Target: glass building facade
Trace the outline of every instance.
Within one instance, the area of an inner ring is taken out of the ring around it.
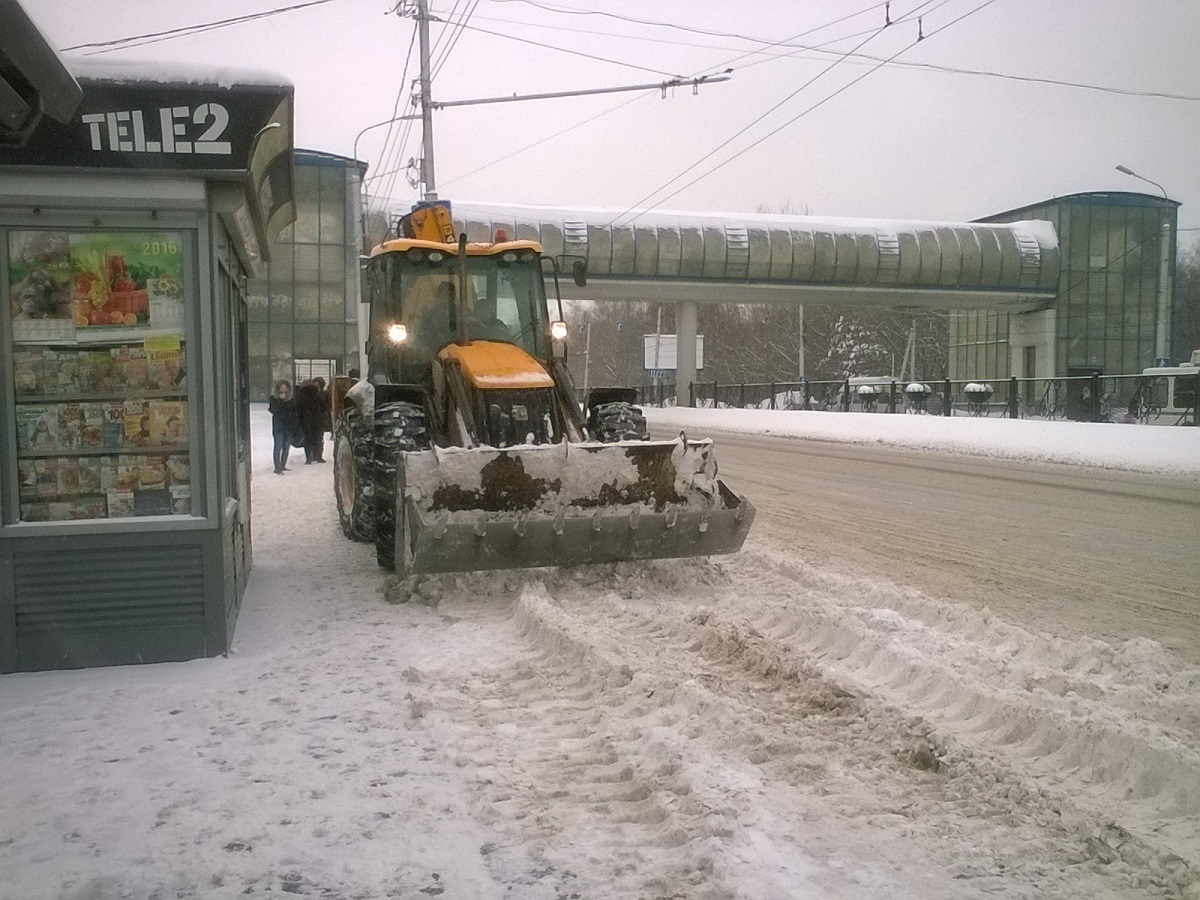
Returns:
[[[248,358],[251,401],[266,401],[276,380],[298,381],[312,376],[346,372],[349,368],[361,368],[358,324],[360,295],[360,193],[365,164],[340,156],[297,149],[294,160],[296,221],[273,239],[269,264],[248,285]]]
[[[1060,238],[1061,264],[1057,297],[1051,309],[1034,312],[960,311],[950,314],[950,378],[955,379],[992,379],[1013,376],[1030,378],[1061,377],[1083,367],[1106,374],[1134,374],[1155,363],[1164,227],[1169,259],[1166,284],[1169,320],[1173,310],[1171,287],[1175,259],[1178,202],[1139,193],[1111,192],[1069,195],[982,219],[986,222],[1007,222],[1025,219],[1051,220]]]

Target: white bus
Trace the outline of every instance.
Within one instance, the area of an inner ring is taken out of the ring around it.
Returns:
[[[1182,424],[1189,420],[1192,424],[1196,424],[1197,376],[1200,371],[1200,350],[1193,350],[1190,361],[1177,366],[1163,367],[1150,367],[1143,370],[1143,376],[1153,376],[1149,415],[1150,421],[1162,424]]]

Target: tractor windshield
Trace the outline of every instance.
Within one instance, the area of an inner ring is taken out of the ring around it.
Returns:
[[[461,306],[458,299],[460,272],[458,257],[452,254],[411,250],[378,256],[372,263],[372,355],[379,364],[387,357],[387,365],[372,368],[387,368],[395,381],[422,382],[428,377],[432,360],[441,348],[459,339]],[[537,252],[527,251],[466,256],[465,334],[468,340],[494,340],[515,344],[537,359],[547,359],[550,354],[545,288]],[[388,329],[396,324],[404,325],[408,335],[400,346],[388,340]]]

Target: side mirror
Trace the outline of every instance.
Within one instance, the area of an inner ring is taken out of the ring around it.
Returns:
[[[577,286],[582,287],[586,286],[586,282],[587,266],[585,261],[581,260],[575,260],[572,265],[573,277],[574,282]]]

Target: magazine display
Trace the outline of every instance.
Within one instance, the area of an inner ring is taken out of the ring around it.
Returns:
[[[180,341],[172,350],[147,350],[143,347],[123,345],[115,347],[68,349],[32,347],[14,352],[14,392],[18,398],[34,398],[66,396],[81,398],[137,392],[151,394],[180,394],[186,391],[185,349]]]
[[[190,467],[185,456],[153,454],[120,454],[114,455],[23,459],[18,461],[18,485],[23,521],[38,521],[122,517],[148,515],[187,515],[191,513]]]
[[[17,490],[22,522],[39,522],[191,514],[190,431],[185,340],[187,283],[183,235],[176,231],[9,231],[7,260],[8,318],[12,340],[12,394],[15,404]]]

